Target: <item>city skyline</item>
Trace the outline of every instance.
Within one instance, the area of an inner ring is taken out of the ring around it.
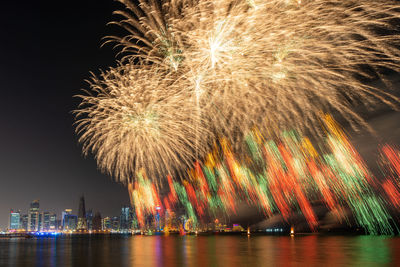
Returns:
[[[19,220],[22,220],[22,216],[27,216],[27,220],[30,218],[30,213],[32,209],[32,205],[37,203],[38,207],[36,212],[38,212],[38,216],[44,213],[55,214],[57,219],[62,221],[63,216],[66,212],[77,217],[78,220],[79,214],[80,204],[82,200],[82,194],[78,199],[79,205],[76,207],[63,207],[65,208],[60,207],[49,209],[47,208],[45,209],[41,207],[41,203],[39,199],[32,200],[27,207],[23,208],[19,207],[11,208],[8,210],[7,217],[7,221],[5,225],[0,225],[0,230],[4,230],[9,229],[12,215],[14,213],[19,213]],[[93,218],[97,213],[101,213],[102,218],[109,217],[119,216],[123,208],[127,207],[131,208],[129,204],[122,204],[118,209],[108,214],[102,212],[102,210],[94,210],[93,208],[89,207],[85,209],[85,218],[88,214],[89,211]],[[27,228],[29,228],[29,222],[27,221]],[[60,212],[54,212],[54,210],[60,210]],[[36,223],[36,227],[38,227],[38,223]],[[90,226],[85,226],[88,228]],[[86,198],[84,201],[86,202]]]
[[[203,222],[198,226],[201,228],[194,227],[193,220],[185,215],[169,210],[164,210],[158,206],[155,214],[146,216],[145,225],[140,225],[134,208],[129,205],[123,205],[120,209],[118,214],[102,217],[98,210],[94,214],[92,209],[85,209],[85,197],[80,195],[78,213],[74,213],[72,209],[66,209],[62,211],[61,216],[57,216],[57,214],[41,210],[39,200],[33,200],[30,204],[27,214],[25,214],[19,210],[10,209],[9,218],[9,226],[5,229],[0,229],[1,234],[18,235],[24,235],[51,236],[62,233],[65,234],[91,234],[99,233],[140,234],[152,235],[157,232],[167,234],[197,234],[199,229],[203,233],[209,233],[224,232],[228,234],[232,232],[249,232],[250,228],[245,229],[239,224],[230,222],[227,218],[221,218],[223,222],[218,219]],[[279,224],[266,229],[254,228],[255,231],[266,233],[278,234],[288,231],[290,227]]]

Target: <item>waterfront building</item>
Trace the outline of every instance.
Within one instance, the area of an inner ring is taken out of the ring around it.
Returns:
[[[28,231],[38,231],[39,229],[39,207],[39,200],[35,200],[30,204],[30,208],[28,214]]]
[[[241,225],[237,224],[233,224],[232,229],[233,232],[244,232],[245,230]]]
[[[62,223],[61,221],[62,227],[62,229],[65,230],[66,222],[65,224],[66,220],[65,219],[67,215],[71,215],[72,213],[72,209],[65,209],[62,213],[62,218],[61,216]]]
[[[102,219],[102,229],[103,231],[107,230],[111,230],[112,228],[111,219],[110,217],[106,217]]]
[[[111,222],[111,226],[113,231],[119,231],[120,229],[120,225],[119,218],[118,216],[114,216],[113,218],[112,216]]]
[[[120,219],[120,225],[119,230],[122,231],[126,231],[130,230],[131,227],[130,222],[130,207],[128,206],[123,206],[121,210]]]
[[[39,215],[41,215],[39,220],[40,226],[40,230],[43,231],[52,231],[56,230],[56,215],[53,213],[48,212],[44,212]]]
[[[135,209],[131,207],[129,211],[129,225],[130,229],[138,229],[139,225],[138,227],[138,222],[136,216]]]
[[[218,219],[215,219],[214,224],[214,231],[220,231],[224,230],[224,227]]]
[[[42,216],[43,214],[39,212],[38,223],[37,231],[41,231],[42,230],[43,220],[43,216]]]
[[[42,212],[41,214],[40,212],[39,222],[40,228],[39,226],[40,231],[47,231],[49,230],[50,218],[50,213],[48,212]]]
[[[61,231],[62,229],[63,231],[63,227],[62,220],[60,219],[56,219],[56,229]]]
[[[154,217],[154,226],[157,231],[161,231],[162,227],[163,228],[161,212],[161,208],[162,207],[158,206],[156,208],[156,213]]]
[[[194,225],[193,219],[191,218],[187,218],[189,219],[185,219],[183,223],[183,229],[188,232],[193,232],[195,230]]]
[[[57,218],[55,213],[51,213],[49,216],[49,229],[50,231],[54,231],[57,230]]]
[[[20,221],[20,211],[13,211],[11,208],[10,212],[9,225],[9,230],[19,230],[21,228]]]
[[[98,231],[102,230],[102,221],[101,214],[98,212],[96,212],[93,218],[92,223],[92,230]]]
[[[21,215],[20,218],[20,225],[21,229],[25,230],[26,232],[28,229],[28,214],[23,214],[25,215]]]
[[[67,231],[73,231],[77,230],[78,218],[78,216],[76,215],[70,214],[66,214],[64,217],[64,230]]]
[[[86,216],[87,228],[88,230],[92,230],[93,228],[93,213],[91,209],[90,209],[86,212]]]
[[[78,213],[78,217],[77,230],[86,230],[88,229],[87,224],[86,217],[85,202],[83,194],[80,198],[79,205]]]
[[[175,212],[174,212],[170,210],[166,210],[165,213],[165,224],[164,228],[166,231],[177,230],[179,229],[178,225]]]
[[[156,230],[155,227],[156,223],[155,225],[155,216],[152,214],[147,214],[144,219],[144,229],[155,231]]]

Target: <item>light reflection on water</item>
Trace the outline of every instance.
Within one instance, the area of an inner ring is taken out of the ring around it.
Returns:
[[[291,265],[318,266],[322,264],[330,266],[400,266],[400,237],[358,236],[324,236],[310,235],[293,237],[281,236],[209,236],[98,236],[82,236],[50,238],[24,239],[0,239],[0,266],[94,266],[98,267],[107,266],[194,266],[286,266]]]

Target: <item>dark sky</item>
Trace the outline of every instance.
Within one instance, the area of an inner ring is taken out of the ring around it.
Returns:
[[[102,37],[115,33],[115,28],[105,25],[113,19],[112,11],[121,6],[113,0],[70,0],[66,1],[2,1],[1,8],[0,76],[1,92],[0,119],[0,228],[7,228],[9,208],[20,209],[25,213],[33,199],[40,199],[40,210],[57,212],[58,217],[63,209],[70,208],[77,213],[79,196],[84,193],[87,207],[99,211],[104,215],[117,215],[122,204],[129,204],[129,197],[125,188],[97,170],[93,157],[84,158],[81,153],[81,148],[74,133],[72,110],[78,105],[78,99],[72,98],[83,88],[87,88],[85,81],[89,76],[89,71],[97,71],[114,65],[116,52],[110,45],[101,48]]]

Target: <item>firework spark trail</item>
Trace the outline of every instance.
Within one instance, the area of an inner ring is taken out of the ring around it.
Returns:
[[[207,129],[199,127],[202,119],[197,116],[192,102],[183,100],[185,93],[174,84],[173,77],[163,75],[153,68],[146,69],[131,65],[122,65],[102,73],[101,78],[94,77],[90,83],[93,93],[80,96],[82,98],[81,109],[76,111],[78,117],[77,130],[81,135],[79,140],[83,143],[83,149],[86,154],[90,152],[95,154],[99,168],[109,174],[124,182],[134,181],[136,173],[144,168],[146,174],[156,181],[156,177],[164,177],[178,169],[184,169],[191,165],[194,160],[195,150],[200,151],[206,149]],[[195,148],[195,144],[202,144]]]
[[[400,207],[400,151],[388,145],[384,145],[381,149],[381,153],[384,160],[382,164],[382,170],[384,171],[385,179],[382,184],[382,187],[387,196],[389,203],[393,204],[394,207]]]
[[[312,206],[315,201],[320,201],[337,217],[338,221],[350,223],[346,209],[350,210],[356,224],[364,228],[370,234],[392,234],[394,229],[390,222],[391,217],[379,192],[385,192],[388,200],[394,205],[399,205],[398,200],[399,192],[395,184],[390,180],[383,181],[381,188],[377,188],[378,183],[370,173],[365,164],[347,138],[330,116],[325,116],[325,121],[327,133],[326,144],[319,147],[324,153],[320,157],[309,140],[293,132],[283,133],[280,139],[275,141],[255,137],[262,137],[259,132],[253,132],[246,140],[249,158],[244,162],[239,161],[236,157],[226,139],[221,139],[219,152],[214,151],[209,154],[204,164],[195,163],[193,169],[189,170],[187,180],[183,181],[184,187],[177,182],[173,182],[172,177],[167,177],[172,190],[168,195],[179,193],[177,199],[184,207],[188,216],[193,220],[195,227],[198,221],[207,214],[213,216],[219,211],[223,211],[227,213],[237,212],[237,206],[241,201],[251,205],[258,205],[267,217],[271,216],[275,213],[280,213],[286,221],[296,212],[303,214],[311,230],[318,229],[318,221]],[[150,209],[140,203],[135,203],[137,209],[141,209],[139,216]],[[392,158],[397,155],[391,148],[387,147],[382,151],[393,152],[388,154],[392,160],[387,162],[397,162]],[[256,152],[261,152],[261,158]]]
[[[383,188],[389,199],[390,203],[392,203],[394,206],[395,207],[399,208],[400,206],[400,192],[398,188],[393,182],[389,180],[385,180],[382,185]]]
[[[398,69],[399,58],[398,35],[379,35],[381,29],[392,29],[393,19],[399,18],[398,3],[390,1],[375,2],[347,0],[283,1],[279,0],[261,1],[171,1],[158,5],[153,1],[142,0],[140,6],[134,9],[129,1],[122,1],[131,11],[143,9],[141,12],[118,12],[125,18],[120,24],[130,30],[125,38],[115,38],[122,45],[125,58],[141,57],[144,62],[150,62],[180,74],[182,85],[193,90],[203,114],[230,138],[238,126],[243,132],[263,123],[265,115],[279,127],[292,128],[301,121],[300,130],[317,128],[319,111],[335,111],[351,122],[366,125],[352,109],[351,102],[363,102],[367,107],[381,101],[391,106],[393,98],[376,88],[361,83],[355,76],[369,77],[378,73],[380,67]],[[144,44],[144,48],[138,46],[138,41]],[[360,68],[362,64],[370,68]]]
[[[391,168],[396,176],[400,178],[400,151],[396,150],[393,148],[387,145],[386,145],[382,147],[382,152],[389,161]],[[400,180],[398,180],[399,186],[400,184]]]
[[[131,187],[130,194],[132,195],[131,199],[136,207],[136,213],[138,221],[141,226],[145,225],[145,216],[148,214],[154,214],[157,206],[161,204],[158,194],[153,183],[147,179],[145,174],[139,172],[137,182],[135,182],[134,186],[129,186]]]
[[[380,233],[389,234],[393,232],[393,228],[390,224],[391,217],[388,212],[381,197],[372,191],[372,187],[375,183],[371,182],[372,177],[364,163],[354,148],[347,139],[343,132],[335,123],[330,116],[325,118],[331,135],[328,138],[328,145],[332,151],[332,155],[327,156],[328,162],[336,177],[340,183],[340,188],[338,196],[350,207],[357,222],[366,229],[368,233],[376,234]],[[331,188],[335,188],[333,184]]]

